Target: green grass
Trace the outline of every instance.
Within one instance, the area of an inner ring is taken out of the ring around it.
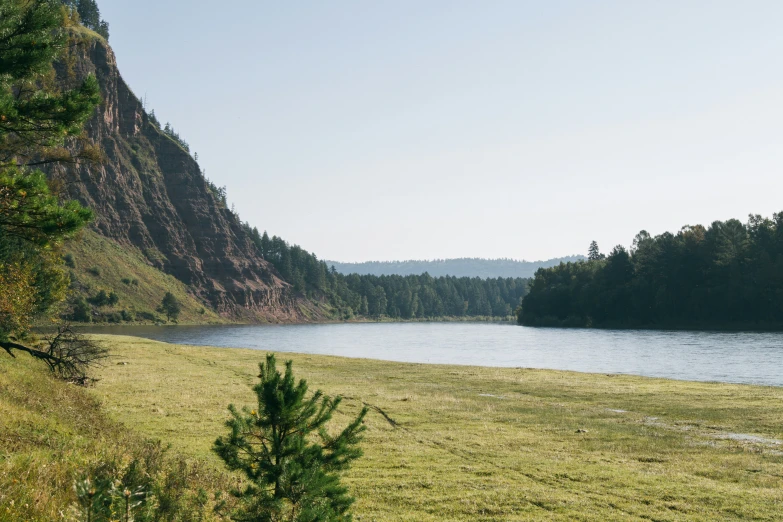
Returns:
[[[73,255],[75,267],[71,269],[72,275],[76,280],[75,293],[86,298],[93,296],[102,289],[117,292],[120,301],[114,306],[100,307],[100,311],[105,313],[118,312],[123,309],[135,313],[142,312],[152,313],[165,321],[165,315],[155,312],[166,292],[172,292],[182,305],[182,311],[179,318],[179,324],[192,324],[225,323],[229,321],[215,313],[209,306],[194,296],[182,282],[150,265],[140,251],[126,246],[121,246],[115,242],[90,231],[86,231],[80,239],[70,242],[66,245],[65,252]]]
[[[783,439],[783,388],[701,383],[552,371],[407,364],[321,356],[291,355],[297,376],[307,378],[311,388],[346,396],[338,423],[345,423],[364,403],[371,407],[364,444],[365,455],[344,477],[356,498],[356,521],[671,520],[780,520],[783,496]],[[118,358],[102,370],[93,394],[102,402],[110,417],[147,436],[160,438],[184,454],[219,468],[220,464],[210,451],[213,440],[224,432],[227,404],[250,405],[257,367],[265,353],[249,350],[178,346],[133,338],[108,336],[103,338]],[[733,440],[734,434],[751,435],[766,440]]]
[[[180,513],[209,511],[215,503],[209,503],[202,509],[196,499],[200,488],[212,492],[224,489],[229,479],[223,471],[191,461],[187,462],[174,453],[163,451],[160,445],[148,440],[108,417],[98,401],[86,389],[54,379],[42,364],[25,355],[13,360],[3,352],[0,356],[0,522],[32,522],[75,521],[75,483],[88,476],[95,478],[96,470],[103,469],[113,478],[122,478],[134,460],[140,463],[145,475],[180,500]],[[177,489],[178,485],[167,478],[186,475],[190,487]],[[187,518],[206,522],[218,519],[206,513],[203,518]]]

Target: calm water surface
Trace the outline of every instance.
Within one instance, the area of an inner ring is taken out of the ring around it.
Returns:
[[[90,332],[131,335],[179,344],[250,348],[266,351],[333,355],[405,362],[558,369],[602,373],[620,373],[687,380],[783,385],[783,333],[740,333],[661,331],[618,331],[575,329],[536,328],[480,323],[363,323],[349,324],[263,326],[171,326],[93,327]]]

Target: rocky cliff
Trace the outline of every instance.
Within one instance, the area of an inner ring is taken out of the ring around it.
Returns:
[[[99,147],[104,157],[102,162],[52,168],[51,176],[65,178],[70,196],[95,210],[97,217],[92,227],[99,233],[126,247],[139,249],[150,264],[184,282],[198,298],[226,317],[270,321],[297,321],[311,315],[306,302],[295,295],[289,284],[283,281],[272,265],[262,258],[242,227],[240,221],[211,190],[195,160],[180,145],[158,129],[121,76],[113,52],[101,38],[80,36],[78,45],[73,45],[69,57],[57,66],[58,78],[66,84],[76,82],[90,74],[95,74],[100,82],[103,102],[86,127],[87,139]]]

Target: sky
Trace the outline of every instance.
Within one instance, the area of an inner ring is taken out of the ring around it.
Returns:
[[[228,190],[228,198],[243,220],[327,259],[345,262],[466,257],[544,259],[585,252],[593,239],[607,252],[616,244],[629,246],[640,229],[655,235],[690,225],[783,211],[783,30],[783,3],[778,0],[616,0],[470,0],[348,0],[312,1],[98,0],[123,77],[164,124],[168,120],[192,148],[210,179]]]

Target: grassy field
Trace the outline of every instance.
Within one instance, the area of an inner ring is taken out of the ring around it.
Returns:
[[[14,360],[2,351],[0,355],[0,522],[80,522],[84,520],[76,511],[75,483],[87,477],[107,476],[149,486],[144,490],[159,493],[158,498],[169,499],[168,505],[199,516],[187,520],[212,521],[211,510],[214,504],[210,496],[205,503],[198,495],[200,489],[212,492],[222,489],[230,478],[220,469],[195,461],[187,462],[172,452],[163,451],[160,444],[153,443],[107,416],[99,401],[86,389],[55,379],[40,362],[21,354]],[[187,484],[180,484],[171,477],[187,476]]]
[[[344,476],[355,497],[356,521],[493,520],[781,520],[783,513],[783,388],[681,382],[656,379],[534,370],[405,364],[321,356],[291,355],[297,376],[307,378],[312,388],[345,396],[343,422],[364,404],[371,406],[362,459]],[[101,382],[91,391],[103,404],[110,417],[141,433],[171,443],[176,451],[219,466],[209,447],[222,432],[228,403],[250,406],[257,367],[264,354],[259,351],[178,346],[127,337],[104,337],[117,357],[100,372]]]

